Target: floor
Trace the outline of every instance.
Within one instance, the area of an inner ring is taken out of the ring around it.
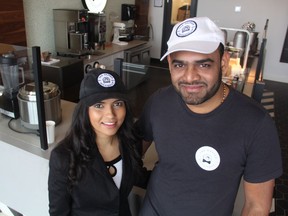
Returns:
[[[282,153],[283,163],[283,175],[276,180],[275,193],[274,195],[275,199],[275,212],[270,214],[273,216],[288,216],[288,83],[284,83],[266,80],[265,81],[265,85],[264,100],[263,104],[270,113],[275,121],[278,131]],[[156,90],[158,88],[155,84],[157,83],[161,86],[165,86],[166,84],[170,82],[169,76],[169,72],[161,70],[155,70],[157,79],[155,83],[151,86],[149,94]],[[159,67],[163,67],[167,69],[167,64],[152,59],[151,65]],[[143,88],[143,91],[147,91],[147,88]],[[166,76],[161,76],[164,72]],[[147,98],[142,98],[142,102]],[[140,103],[141,107],[144,103]],[[138,110],[142,110],[139,106]]]
[[[283,169],[283,174],[280,178],[276,179],[275,196],[276,201],[275,204],[275,213],[271,215],[282,216],[288,216],[288,84],[272,81],[265,80],[265,89],[274,93],[274,119],[278,130],[281,148],[282,149]]]

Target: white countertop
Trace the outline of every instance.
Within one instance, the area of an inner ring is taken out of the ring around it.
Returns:
[[[55,131],[55,143],[48,145],[48,150],[42,150],[40,143],[40,137],[36,135],[32,134],[28,134],[18,133],[12,130],[8,126],[9,118],[3,115],[0,115],[0,140],[6,143],[14,146],[44,158],[49,159],[51,151],[55,144],[59,142],[64,136],[70,125],[74,108],[76,104],[65,100],[61,100],[62,117],[62,121],[56,126]]]
[[[15,132],[8,127],[8,123],[10,118],[0,115],[0,183],[1,187],[0,198],[0,202],[27,216],[49,216],[48,209],[48,185],[49,161],[50,153],[53,148],[65,135],[70,125],[74,108],[76,104],[65,100],[61,100],[62,120],[55,128],[55,143],[48,145],[48,150],[42,150],[40,146],[40,137],[33,134],[24,134]]]

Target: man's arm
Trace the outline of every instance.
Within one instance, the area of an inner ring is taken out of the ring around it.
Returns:
[[[246,181],[244,181],[244,182],[245,203],[242,212],[242,216],[251,216],[255,215],[260,216],[268,216],[271,208],[273,193],[275,183],[275,179],[260,183],[250,183]]]

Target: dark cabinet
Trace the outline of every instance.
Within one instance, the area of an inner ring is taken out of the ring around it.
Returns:
[[[146,36],[148,41],[149,38],[149,25],[148,21],[149,5],[149,0],[135,0],[136,11],[135,24],[135,35]]]
[[[42,65],[42,77],[43,81],[47,81],[52,82],[58,85],[61,92],[61,99],[68,100],[66,101],[78,102],[79,98],[79,94],[80,86],[82,80],[84,76],[84,69],[83,60],[81,59],[70,58],[66,58],[62,57],[64,58],[60,58],[60,62],[49,65]]]
[[[126,62],[133,63],[137,64],[150,65],[150,45],[144,45],[132,49],[126,50],[124,53],[124,61]]]

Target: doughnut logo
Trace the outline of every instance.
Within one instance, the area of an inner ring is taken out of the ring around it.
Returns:
[[[213,148],[209,146],[203,146],[196,151],[195,155],[195,159],[198,165],[204,170],[208,171],[212,171],[216,169],[220,164],[220,156],[217,151]]]
[[[111,75],[107,73],[103,73],[99,75],[98,78],[98,82],[100,86],[101,84],[101,86],[106,88],[109,87],[113,87],[115,84],[115,78]]]
[[[181,24],[180,24],[176,30],[176,35],[179,37],[185,37],[191,34],[197,29],[197,25],[196,22],[189,20],[185,22]]]

